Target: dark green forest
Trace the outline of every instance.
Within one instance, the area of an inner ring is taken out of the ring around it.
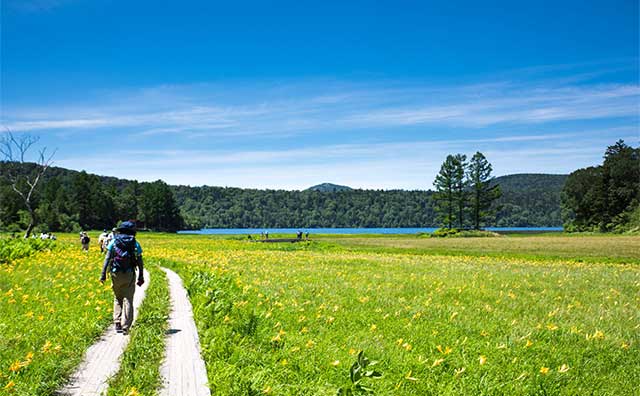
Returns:
[[[640,231],[640,148],[633,148],[621,140],[606,149],[602,165],[579,169],[569,175],[561,195],[562,211],[565,229],[569,231],[592,231],[607,232]]]
[[[136,219],[142,226],[161,231],[177,231],[184,225],[171,187],[161,181],[150,183],[141,183],[109,177],[105,177],[56,167],[49,167],[44,174],[32,199],[36,217],[36,231],[49,232],[112,228],[121,220]],[[25,176],[36,174],[38,166],[32,163],[0,162],[0,230],[16,232],[26,229],[29,222],[29,214],[22,198],[12,189],[10,175],[16,176],[19,183],[25,184]]]
[[[262,190],[220,187],[208,187],[170,186],[161,181],[147,183],[89,174],[51,166],[44,175],[34,197],[37,219],[36,231],[66,231],[111,228],[120,220],[136,219],[149,229],[167,231],[208,227],[216,228],[340,227],[438,227],[432,191],[378,190],[341,189],[335,192],[309,191]],[[492,183],[500,183],[503,196],[495,202],[495,216],[487,221],[487,226],[558,226],[562,224],[560,213],[560,193],[566,179],[565,175],[521,174],[495,178]],[[26,174],[34,171],[36,165],[0,162],[0,229],[7,231],[18,231],[25,228],[28,217],[20,197],[13,192],[7,177],[9,167],[20,166],[19,172]]]

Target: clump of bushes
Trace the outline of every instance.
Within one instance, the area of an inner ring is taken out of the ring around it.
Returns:
[[[4,264],[25,257],[29,256],[39,251],[51,249],[54,241],[48,240],[32,239],[10,238],[0,239],[0,264]]]
[[[469,230],[453,228],[439,228],[431,234],[431,237],[494,237],[498,237],[502,235],[494,232],[482,230]]]

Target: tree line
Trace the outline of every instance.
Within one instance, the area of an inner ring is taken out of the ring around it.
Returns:
[[[631,229],[640,229],[640,147],[634,148],[620,140],[608,147],[604,154],[602,165],[595,166],[579,169],[571,173],[568,177],[561,196],[562,214],[565,229],[569,231],[625,231]]]
[[[83,229],[110,229],[123,220],[136,219],[142,227],[162,231],[175,231],[183,227],[182,219],[171,188],[165,182],[140,183],[133,181],[123,181],[113,178],[104,178],[84,172],[69,171],[62,168],[50,167],[43,176],[38,189],[33,195],[31,204],[35,218],[35,228],[42,232],[77,231]],[[20,176],[25,178],[38,172],[38,165],[34,163],[17,164],[4,161],[0,163],[0,230],[15,232],[27,229],[31,221],[31,215],[25,206],[24,201],[12,188],[8,175],[17,171]]]

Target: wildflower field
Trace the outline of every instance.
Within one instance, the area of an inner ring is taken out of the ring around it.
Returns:
[[[378,237],[319,236],[308,243],[255,243],[243,238],[152,234],[138,235],[149,269],[160,264],[179,272],[191,297],[212,395],[337,395],[362,394],[367,387],[376,395],[535,395],[634,395],[640,384],[640,236],[620,236],[471,238],[443,241],[413,236]],[[55,247],[0,265],[0,394],[51,395],[82,357],[82,353],[110,322],[111,289],[97,283],[101,259],[94,244],[87,255],[75,243],[76,235],[65,235]],[[160,303],[167,290],[163,285],[150,304],[156,308],[137,326],[140,336],[159,346],[167,306]],[[144,385],[132,382],[109,394],[136,390],[136,394],[153,394],[155,368],[146,367]],[[131,347],[127,361],[160,362]],[[156,329],[152,334],[142,328],[148,324]],[[165,281],[160,275],[150,281]]]
[[[46,244],[49,248],[36,253],[20,247],[21,258],[0,264],[0,394],[37,395],[52,394],[79,363],[84,352],[111,321],[112,294],[109,285],[102,286],[97,281],[96,274],[100,265],[100,257],[97,252],[86,254],[74,246],[58,246],[51,242]],[[26,246],[35,245],[33,241]]]
[[[607,240],[608,251],[584,250],[584,246],[603,246],[599,237],[566,237],[537,256],[509,248],[510,244],[527,246],[526,238],[500,238],[489,243],[503,245],[503,252],[487,251],[485,237],[462,241],[472,255],[457,254],[445,255],[429,252],[429,239],[420,239],[418,249],[389,248],[388,239],[371,237],[367,246],[360,247],[349,238],[327,237],[326,241],[294,244],[267,244],[200,236],[150,237],[148,253],[163,259],[185,279],[193,304],[213,394],[335,395],[339,391],[346,394],[363,384],[379,395],[506,394],[567,394],[632,395],[640,386],[640,252],[630,247],[640,246],[639,237],[618,237]],[[349,374],[359,351],[378,364],[365,370],[383,375],[378,378],[364,377],[354,385]],[[620,262],[608,263],[608,252],[627,252]],[[412,245],[417,237],[396,237]]]

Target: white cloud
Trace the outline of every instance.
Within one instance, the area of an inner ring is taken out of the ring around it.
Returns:
[[[413,86],[396,84],[391,87],[380,87],[373,83],[369,87],[313,86],[297,91],[294,86],[253,92],[240,91],[247,96],[239,99],[231,86],[224,90],[208,85],[150,89],[144,92],[135,92],[120,98],[111,97],[112,103],[64,109],[30,109],[5,112],[3,124],[14,131],[85,130],[104,128],[116,128],[141,137],[172,134],[206,136],[289,135],[328,131],[336,132],[359,129],[403,128],[421,126],[440,126],[478,128],[502,125],[523,125],[567,121],[639,117],[640,86],[632,84],[616,84],[561,86],[537,84],[499,83],[444,87]],[[141,102],[130,97],[147,99]]]

